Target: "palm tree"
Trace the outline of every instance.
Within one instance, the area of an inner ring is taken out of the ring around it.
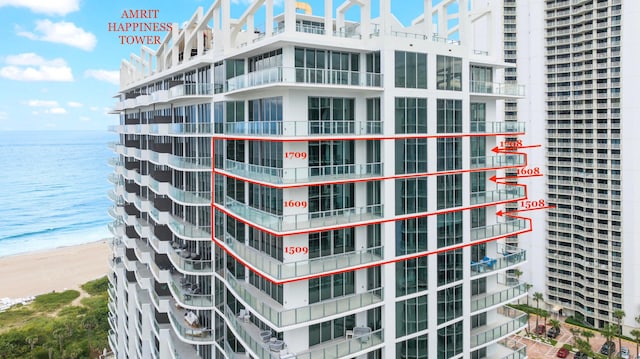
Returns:
[[[613,338],[618,332],[618,327],[614,324],[608,324],[604,326],[605,327],[601,330],[601,334],[605,337],[607,342],[610,342]],[[613,350],[610,350],[608,356],[609,359],[611,359],[613,354]]]
[[[536,301],[537,307],[537,313],[538,315],[536,317],[536,328],[537,328],[539,324],[539,320],[538,322],[540,312],[539,303],[543,298],[543,297],[542,293],[538,292],[535,292],[533,295],[533,300]]]
[[[591,331],[587,330],[582,330],[581,334],[586,340],[589,344],[589,339],[594,337],[595,335],[596,334]]]
[[[574,347],[575,346],[577,346],[580,339],[581,330],[577,328],[571,327],[569,330],[573,336]]]
[[[553,319],[549,320],[549,322],[550,326],[556,330],[559,330],[560,328],[560,321],[555,319]]]
[[[618,309],[613,312],[613,317],[616,318],[619,331],[619,348],[621,348],[622,347],[621,342],[622,330],[622,326],[621,322],[623,317],[625,317],[626,313],[622,310]]]
[[[588,341],[580,339],[578,339],[576,344],[576,348],[581,352],[585,354],[589,357],[593,357],[594,355],[593,350],[591,346]]]
[[[34,348],[37,343],[39,339],[37,336],[30,336],[25,339],[25,340],[30,346],[30,350],[32,354],[32,358],[33,356],[33,352]]]
[[[58,341],[60,352],[61,354],[63,351],[63,343],[64,337],[65,339],[67,335],[67,331],[63,327],[55,329],[52,333],[53,337],[57,339]]]
[[[542,312],[541,310],[540,316],[544,318],[544,324],[546,328],[547,325],[547,319],[549,316],[549,312],[545,310],[543,310]]]
[[[640,329],[633,329],[635,330],[631,330],[630,334],[633,336],[634,340],[636,343],[636,353],[639,354],[640,354]]]

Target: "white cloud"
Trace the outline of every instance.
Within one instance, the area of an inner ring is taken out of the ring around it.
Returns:
[[[55,23],[49,20],[37,20],[34,32],[23,31],[19,28],[16,29],[18,35],[31,39],[63,44],[79,48],[88,51],[94,50],[97,40],[95,35],[81,28],[77,27],[74,23],[62,21]]]
[[[90,121],[90,118],[85,116],[81,116],[79,119],[81,120],[79,121],[83,121],[87,122],[85,121]]]
[[[0,7],[6,6],[25,7],[36,13],[42,13],[52,15],[64,15],[79,10],[79,6],[80,0],[57,0],[53,1],[49,0],[0,0]]]
[[[61,107],[55,107],[48,110],[47,109],[46,113],[53,114],[65,114],[67,113],[66,109],[65,109]]]
[[[98,69],[91,69],[85,71],[84,76],[117,85],[120,83],[119,79],[120,75],[119,71],[115,70],[113,71]]]
[[[67,102],[67,104],[69,107],[82,107],[83,105],[82,103],[71,101]]]
[[[8,113],[3,111],[0,111],[0,121],[5,120],[8,118]]]
[[[50,60],[45,59],[34,53],[24,53],[22,54],[6,56],[4,60],[7,66],[0,67],[0,76],[8,79],[20,81],[59,81],[64,82],[73,81],[73,77],[70,66],[69,68],[64,59],[58,58]]]
[[[94,111],[99,111],[100,109],[99,107],[93,106],[89,108],[91,109],[89,110]]]
[[[30,100],[26,102],[27,106],[32,107],[57,107],[59,106],[57,101],[47,100]]]

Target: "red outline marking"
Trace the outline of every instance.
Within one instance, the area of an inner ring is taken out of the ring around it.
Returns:
[[[436,135],[424,134],[398,134],[393,136],[377,135],[379,136],[371,135],[335,135],[312,136],[312,135],[296,137],[287,137],[280,135],[267,134],[263,135],[222,135],[224,134],[213,135],[212,138],[226,140],[244,140],[257,141],[280,142],[311,142],[334,141],[338,140],[342,141],[351,140],[355,141],[376,140],[391,140],[414,139],[428,139],[449,138],[472,137],[482,137],[513,136],[524,135],[526,132],[510,132],[508,133],[453,133]]]

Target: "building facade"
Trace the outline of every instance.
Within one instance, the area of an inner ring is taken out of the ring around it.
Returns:
[[[526,357],[525,348],[507,338],[526,326],[526,314],[504,306],[526,295],[526,285],[511,273],[526,261],[526,252],[504,240],[531,231],[531,220],[515,215],[496,215],[509,204],[527,200],[527,186],[498,179],[527,164],[527,155],[513,147],[526,128],[514,117],[504,122],[505,100],[522,99],[525,90],[514,81],[499,83],[511,65],[503,60],[502,4],[464,1],[419,2],[421,14],[407,27],[392,16],[390,0],[380,1],[379,17],[373,17],[370,1],[349,0],[336,7],[328,0],[317,16],[311,6],[287,0],[279,8],[270,0],[254,1],[239,19],[230,19],[230,0],[219,0],[206,11],[200,9],[181,27],[176,26],[155,52],[145,48],[121,66],[121,91],[115,110],[120,116],[114,160],[112,224],[114,256],[110,278],[110,346],[117,358],[483,358]],[[357,23],[345,14],[359,12]]]
[[[527,49],[518,54],[519,71],[524,79],[528,73],[545,73],[544,77],[529,77],[524,80],[530,93],[527,116],[546,121],[546,131],[531,131],[537,138],[531,141],[546,145],[545,193],[549,203],[555,207],[546,213],[546,250],[532,248],[530,265],[537,267],[546,262],[546,277],[534,276],[531,280],[536,290],[545,293],[545,300],[552,311],[574,316],[593,326],[600,328],[609,323],[618,323],[612,314],[617,310],[625,311],[625,332],[638,325],[633,320],[640,312],[640,294],[635,276],[639,268],[635,259],[640,249],[634,224],[637,219],[638,193],[633,189],[639,163],[633,154],[638,150],[637,125],[634,120],[636,110],[633,79],[639,77],[637,68],[627,56],[635,56],[634,33],[636,25],[622,22],[625,17],[638,13],[639,7],[634,2],[618,0],[563,0],[559,1],[528,2],[518,9],[518,17],[527,19],[520,24],[532,35],[522,35],[530,42],[527,47],[545,50],[539,55]]]

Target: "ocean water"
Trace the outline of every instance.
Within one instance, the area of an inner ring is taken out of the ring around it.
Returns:
[[[118,140],[114,133],[94,131],[52,131],[22,132],[0,132],[0,164],[2,168],[0,175],[0,256],[4,256],[96,241],[111,236],[105,225],[111,221],[107,213],[108,208],[112,205],[107,196],[107,191],[114,186],[106,178],[112,170],[107,164],[108,159],[115,156],[107,146],[107,142]]]

